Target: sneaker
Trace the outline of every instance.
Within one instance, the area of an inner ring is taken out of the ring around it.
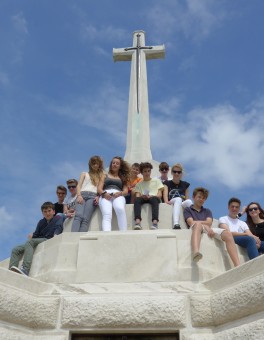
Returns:
[[[180,224],[175,224],[173,227],[173,229],[181,229]]]
[[[158,229],[158,224],[157,223],[153,223],[151,227],[149,228],[152,230],[154,230]]]
[[[197,263],[198,261],[202,259],[203,255],[199,252],[196,252],[193,256],[193,261]]]
[[[19,268],[15,266],[12,266],[10,269],[10,270],[23,275],[26,276],[28,276],[28,274],[23,267]]]
[[[140,224],[138,223],[136,223],[134,227],[134,230],[142,230],[142,228]]]

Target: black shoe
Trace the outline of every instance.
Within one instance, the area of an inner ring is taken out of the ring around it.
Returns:
[[[180,224],[175,224],[173,227],[173,229],[181,229]]]

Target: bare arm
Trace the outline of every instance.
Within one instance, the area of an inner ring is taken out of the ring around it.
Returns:
[[[97,187],[97,191],[99,195],[103,195],[102,194],[104,190],[103,191],[104,182],[106,177],[105,173],[104,176],[103,174],[99,182]]]
[[[163,195],[163,199],[165,203],[170,204],[170,201],[168,199],[168,186],[166,185],[164,185]]]
[[[162,198],[163,188],[162,188],[158,190],[157,197],[161,199]]]
[[[183,200],[189,199],[190,195],[189,197],[189,191],[188,187],[185,191],[185,199]]]
[[[81,195],[81,188],[84,181],[85,175],[85,173],[81,173],[78,183],[77,188],[77,203],[81,204],[83,203],[83,199]]]

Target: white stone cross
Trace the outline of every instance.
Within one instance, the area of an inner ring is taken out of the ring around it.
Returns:
[[[130,89],[129,94],[128,114],[127,135],[127,143],[126,147],[125,160],[131,163],[135,162],[150,161],[152,160],[152,156],[150,146],[149,112],[146,60],[151,59],[164,58],[165,54],[165,49],[164,45],[158,46],[145,46],[145,31],[135,31],[133,34],[133,47],[113,49],[113,55],[114,61],[131,61]]]

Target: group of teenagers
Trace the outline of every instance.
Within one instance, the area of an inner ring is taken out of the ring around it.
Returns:
[[[158,229],[159,215],[159,204],[163,202],[173,206],[173,220],[172,229],[181,229],[180,220],[181,208],[187,226],[192,232],[191,238],[192,256],[194,262],[198,262],[203,256],[200,250],[201,237],[204,232],[211,238],[215,238],[225,242],[227,250],[234,266],[239,266],[240,262],[236,244],[246,249],[250,260],[264,253],[264,212],[259,203],[252,202],[240,210],[242,204],[238,198],[231,198],[228,203],[228,215],[220,218],[218,227],[213,226],[213,218],[211,210],[203,206],[210,192],[202,187],[195,188],[191,200],[189,193],[190,184],[182,179],[184,172],[183,167],[179,162],[171,167],[171,177],[169,177],[169,166],[165,161],[159,164],[160,177],[155,178],[151,177],[152,164],[148,162],[135,163],[131,166],[119,156],[114,157],[110,162],[109,171],[105,172],[102,157],[94,156],[89,159],[88,166],[88,171],[81,173],[79,180],[72,179],[67,180],[67,186],[71,196],[66,197],[67,189],[61,185],[57,187],[58,202],[54,204],[50,202],[43,203],[41,207],[43,218],[39,221],[35,230],[26,243],[13,248],[9,264],[9,270],[28,276],[31,267],[34,251],[38,244],[61,233],[66,219],[72,219],[72,232],[87,232],[94,212],[99,205],[102,215],[102,231],[111,231],[112,217],[112,209],[116,213],[119,230],[123,231],[127,230],[126,204],[134,204],[134,230],[142,230],[141,208],[143,204],[150,204],[152,212],[152,221],[150,229]],[[239,219],[245,212],[247,215],[246,222]],[[23,257],[23,262],[20,268],[18,263]]]

